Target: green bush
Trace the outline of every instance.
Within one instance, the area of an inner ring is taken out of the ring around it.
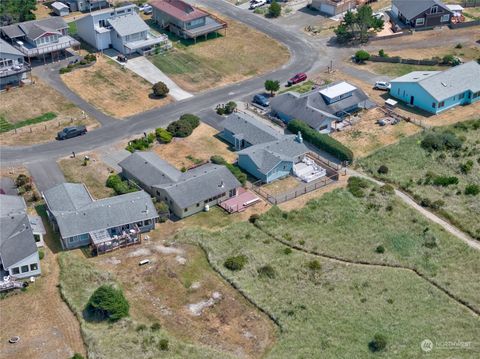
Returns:
[[[429,151],[433,151],[452,150],[460,149],[462,145],[462,140],[454,135],[455,134],[447,132],[439,133],[433,133],[435,132],[427,134],[421,141],[421,146],[425,149]]]
[[[437,186],[441,186],[446,187],[446,186],[458,184],[458,178],[454,176],[437,176],[437,177],[433,179],[433,185]]]
[[[227,163],[225,159],[222,156],[218,155],[213,155],[212,157],[211,155],[210,161],[215,164],[222,165],[226,165]]]
[[[288,255],[292,253],[292,249],[288,247],[287,247],[283,250],[284,254]]]
[[[375,334],[374,338],[373,339],[368,345],[370,351],[375,352],[383,351],[386,347],[387,345],[387,341],[385,336],[381,334]]]
[[[15,182],[16,188],[21,187],[28,183],[29,183],[29,177],[24,174],[19,174],[16,179]]]
[[[84,359],[83,355],[79,354],[81,353],[76,353],[69,359]]]
[[[192,114],[184,114],[180,117],[179,121],[185,122],[187,123],[194,129],[199,126],[200,122],[200,118]]]
[[[304,139],[312,144],[318,148],[336,157],[342,161],[347,161],[351,163],[353,160],[353,152],[345,146],[339,142],[328,135],[319,133],[319,132],[309,127],[305,122],[298,120],[294,120],[289,122],[287,127],[290,132],[295,133],[301,132]]]
[[[68,73],[72,71],[72,68],[66,67],[62,67],[64,68],[60,68],[59,73],[62,74]]]
[[[377,173],[380,174],[388,174],[389,169],[388,168],[387,166],[383,165],[382,165],[378,168]]]
[[[155,201],[154,205],[159,216],[159,222],[162,223],[166,222],[168,219],[170,215],[170,211],[169,207],[167,203],[163,201]]]
[[[380,193],[382,194],[386,194],[391,195],[395,193],[395,191],[394,187],[388,184],[384,184],[386,185],[381,186],[379,190]]]
[[[380,245],[376,247],[375,252],[381,254],[385,252],[385,250],[384,246]]]
[[[129,315],[129,304],[120,289],[117,289],[110,285],[103,285],[97,288],[90,298],[86,306],[85,310],[96,319],[101,320],[117,321],[118,320]]]
[[[84,60],[87,62],[93,62],[97,60],[96,55],[91,53],[88,53],[88,54],[84,56]]]
[[[225,114],[229,114],[233,113],[236,108],[237,108],[237,104],[233,101],[229,101],[224,107]]]
[[[248,261],[246,256],[244,255],[238,255],[240,256],[235,256],[227,258],[224,263],[224,267],[232,271],[237,271],[241,270]]]
[[[381,57],[388,57],[388,56],[383,49],[380,49],[378,55]]]
[[[184,114],[178,120],[173,122],[168,125],[167,130],[169,132],[175,137],[180,137],[182,138],[190,136],[193,131],[200,124],[200,120],[197,116],[190,114]]]
[[[480,186],[476,184],[470,184],[466,186],[464,194],[469,195],[475,196],[479,194],[480,192]]]
[[[272,266],[267,264],[257,269],[257,271],[260,277],[264,277],[272,279],[274,279],[276,275],[276,273]]]
[[[157,331],[161,329],[161,327],[160,323],[156,322],[151,325],[151,330],[153,331]]]
[[[169,349],[169,343],[168,339],[161,339],[159,342],[158,346],[160,350],[164,351],[168,351]]]
[[[138,332],[146,330],[147,328],[145,324],[141,324],[137,325],[137,326],[135,330]]]
[[[173,137],[171,133],[166,130],[162,128],[157,128],[155,131],[155,135],[158,141],[164,143],[169,143],[172,141]]]
[[[221,165],[225,165],[230,171],[237,179],[242,185],[242,186],[246,184],[247,179],[247,175],[236,165],[228,163],[222,156],[217,155],[213,155],[212,157],[211,155],[210,161],[215,164]]]
[[[217,114],[222,116],[223,115],[226,113],[225,108],[220,106],[216,108],[216,112]]]
[[[274,18],[276,18],[280,16],[281,14],[281,7],[276,0],[273,0],[270,5],[268,11],[268,16]]]
[[[169,93],[169,89],[166,84],[160,81],[156,83],[152,86],[152,88],[153,94],[158,97],[164,97]]]
[[[256,213],[252,214],[249,218],[249,222],[253,224],[255,224],[260,217],[260,215]]]
[[[355,58],[357,62],[362,63],[370,59],[370,55],[367,51],[363,50],[358,50],[355,54]]]
[[[45,251],[43,249],[39,249],[38,251],[39,259],[41,260],[43,259],[45,255]]]
[[[106,182],[106,186],[113,189],[117,195],[120,195],[128,193],[137,191],[138,189],[134,186],[130,184],[128,180],[122,180],[120,176],[117,174],[113,174],[108,177]]]
[[[347,188],[350,193],[356,197],[365,197],[365,194],[364,189],[368,188],[369,186],[369,181],[360,177],[350,177],[347,182]]]
[[[151,144],[153,143],[155,139],[155,134],[153,133],[149,133],[146,138],[144,136],[140,138],[135,139],[129,142],[126,148],[129,152],[133,152],[137,150],[140,151],[144,151],[150,148]]]
[[[469,174],[471,171],[473,167],[474,163],[472,160],[469,160],[465,163],[460,165],[460,169],[462,173],[467,174]]]
[[[312,261],[308,262],[308,268],[313,271],[316,271],[321,270],[321,265],[319,261],[317,260],[310,260]]]

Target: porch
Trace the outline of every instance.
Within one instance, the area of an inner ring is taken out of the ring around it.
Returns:
[[[103,254],[121,248],[132,245],[141,243],[141,232],[137,225],[133,224],[108,230],[106,229],[99,230],[89,233],[91,239],[92,255],[98,255]]]

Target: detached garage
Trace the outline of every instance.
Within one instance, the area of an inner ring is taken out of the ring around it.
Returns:
[[[61,2],[55,2],[51,4],[52,9],[56,15],[61,16],[65,16],[69,14],[69,7],[63,3]]]
[[[355,8],[357,0],[312,0],[310,7],[316,10],[329,16],[334,16]]]

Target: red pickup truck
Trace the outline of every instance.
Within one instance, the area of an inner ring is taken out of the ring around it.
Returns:
[[[307,79],[307,75],[304,73],[299,73],[295,75],[295,76],[288,80],[288,82],[287,82],[289,86],[300,83],[301,82],[306,80]]]

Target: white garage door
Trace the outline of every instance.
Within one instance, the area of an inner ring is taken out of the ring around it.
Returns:
[[[334,6],[327,4],[320,4],[320,11],[332,16],[335,15],[335,10]]]

